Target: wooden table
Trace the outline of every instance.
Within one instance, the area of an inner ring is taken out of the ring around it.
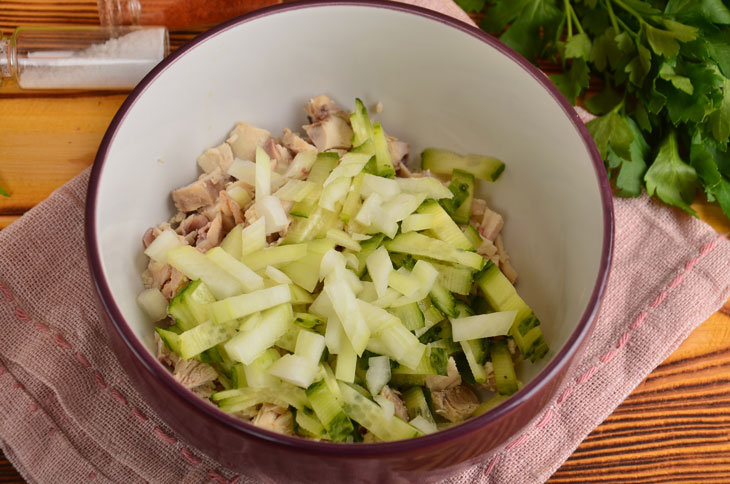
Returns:
[[[723,307],[701,326],[621,404],[608,419],[591,433],[575,452],[551,478],[549,483],[663,483],[685,482],[730,483],[730,300]],[[0,198],[0,228],[7,226],[93,162],[97,147],[111,119],[125,98],[127,93],[102,92],[27,93],[10,84],[0,88],[0,185],[11,192],[11,199]],[[0,28],[6,32],[18,25],[60,23],[97,23],[95,1],[83,0],[54,5],[38,0],[24,2],[3,0],[0,4]],[[694,205],[701,217],[719,231],[730,232],[730,224],[714,206],[699,202]],[[23,483],[22,479],[0,452],[0,483]],[[194,36],[196,32],[175,32],[171,40],[174,48]]]

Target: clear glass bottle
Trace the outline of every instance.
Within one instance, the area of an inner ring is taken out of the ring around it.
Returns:
[[[172,30],[196,27],[205,27],[215,25],[224,21],[263,7],[282,3],[283,0],[98,0],[99,17],[102,25],[163,25]]]
[[[169,42],[167,29],[163,27],[138,27],[51,26],[47,27],[18,27],[10,37],[0,39],[0,78],[14,78],[21,89],[131,89],[159,62],[169,53]]]

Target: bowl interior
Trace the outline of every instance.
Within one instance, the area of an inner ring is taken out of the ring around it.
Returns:
[[[285,126],[297,130],[305,121],[303,105],[312,96],[325,93],[350,110],[358,96],[369,106],[380,100],[386,109],[376,117],[390,134],[411,143],[416,161],[422,148],[432,146],[497,156],[506,161],[507,168],[498,183],[481,183],[480,195],[505,218],[504,242],[520,275],[518,290],[541,318],[552,353],[537,364],[520,364],[522,382],[529,382],[567,342],[588,306],[600,275],[604,237],[604,215],[599,178],[589,149],[570,114],[538,76],[504,52],[478,38],[436,20],[395,9],[361,5],[330,5],[286,10],[227,27],[186,50],[149,82],[126,112],[109,144],[99,180],[96,213],[96,232],[102,274],[126,323],[150,350],[153,346],[152,326],[134,302],[142,287],[140,275],[146,264],[140,239],[145,230],[175,214],[169,195],[171,189],[191,182],[198,174],[195,158],[206,148],[222,142],[236,121],[245,121],[279,135]]]

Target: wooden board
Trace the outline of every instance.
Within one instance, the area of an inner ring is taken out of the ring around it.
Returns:
[[[593,431],[549,481],[553,483],[638,483],[687,482],[730,483],[730,334],[730,302],[690,335],[680,348],[658,367],[606,421]],[[0,87],[0,184],[12,193],[11,199],[0,198],[0,228],[5,227],[45,198],[55,189],[92,164],[99,143],[112,117],[125,98],[125,93],[35,93],[23,92],[11,83]],[[58,23],[95,23],[96,0],[53,2],[39,0],[0,0],[0,29],[6,32],[17,25]],[[716,206],[700,201],[693,205],[703,219],[722,232],[730,232],[730,224]],[[0,483],[23,483],[22,479],[0,453]],[[170,45],[178,46],[195,35],[194,31],[173,33]]]

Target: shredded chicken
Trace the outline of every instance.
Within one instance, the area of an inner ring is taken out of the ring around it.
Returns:
[[[351,147],[353,132],[347,121],[337,116],[331,115],[310,125],[304,125],[303,128],[316,147],[320,151],[325,151],[333,148],[342,149],[347,149]]]
[[[305,107],[305,111],[310,122],[311,123],[323,120],[331,115],[337,114],[342,115],[346,114],[339,106],[326,95],[321,95],[313,98],[309,101]]]
[[[196,248],[204,252],[205,252],[219,245],[223,237],[222,218],[219,212],[218,215],[205,227],[198,232],[198,236],[196,244]]]
[[[510,258],[506,251],[504,247],[503,240],[501,234],[495,238],[495,244],[499,258],[499,266],[503,273],[510,281],[514,285],[517,279],[518,275],[516,271],[510,262]]]
[[[142,274],[142,278],[145,288],[152,288],[161,289],[166,282],[170,279],[171,273],[171,266],[150,259],[147,269]]]
[[[297,153],[308,151],[316,150],[315,146],[314,146],[306,141],[301,137],[287,128],[283,129],[283,135],[281,139],[283,145],[291,151]]]
[[[256,148],[263,145],[272,137],[270,132],[264,129],[258,128],[243,122],[238,122],[230,134],[226,142],[231,146],[232,152],[235,157],[243,160],[254,161],[255,157]]]
[[[169,278],[162,286],[160,290],[165,297],[170,301],[190,280],[181,272],[174,268],[170,267],[170,273]]]
[[[177,228],[176,231],[179,235],[185,237],[192,233],[194,234],[193,239],[197,236],[197,232],[208,224],[209,222],[208,218],[205,215],[197,213],[193,213],[183,220]]]
[[[288,408],[283,408],[270,403],[264,403],[261,407],[258,413],[251,423],[265,429],[287,435],[294,435],[293,417]]]
[[[211,173],[217,168],[221,168],[221,171],[226,172],[233,162],[233,153],[229,143],[223,143],[207,150],[197,158],[197,162],[201,169],[206,173]]]
[[[174,368],[173,373],[174,378],[186,388],[193,390],[198,389],[214,382],[218,377],[216,370],[211,366],[194,359],[187,360],[179,359]]]
[[[410,144],[392,137],[388,136],[387,141],[388,150],[392,160],[395,169],[397,170],[402,164],[406,164],[410,153]]]
[[[276,161],[276,166],[272,166],[272,170],[276,169],[276,170],[283,173],[290,163],[292,159],[292,155],[288,149],[277,142],[274,138],[271,138],[262,146],[273,162]]]
[[[442,391],[460,385],[462,381],[453,357],[449,357],[447,369],[447,376],[437,375],[426,375],[425,384],[431,391]]]
[[[229,195],[227,191],[221,191],[218,202],[218,208],[223,220],[223,229],[226,233],[236,226],[244,221],[244,216],[243,211],[236,201]]]
[[[471,214],[470,222],[478,229],[481,224],[482,219],[485,211],[487,207],[486,201],[475,197],[472,201]]]
[[[471,389],[467,386],[462,384],[442,391],[432,391],[431,396],[435,412],[437,414],[451,422],[460,422],[468,418],[475,411],[479,404],[479,399]]]
[[[260,409],[260,405],[253,405],[243,410],[233,413],[233,415],[245,420],[250,421],[256,417]]]
[[[212,172],[203,174],[198,180],[188,185],[172,191],[172,198],[177,209],[183,212],[191,212],[203,207],[215,203],[219,193],[223,189],[224,181],[224,176],[220,168],[216,168]]]
[[[178,355],[171,351],[169,349],[162,340],[157,332],[154,332],[154,337],[156,342],[157,350],[157,355],[158,361],[171,368],[175,366],[180,359]]]
[[[496,382],[493,367],[492,361],[487,361],[484,365],[484,369],[487,375],[487,380],[479,385],[485,389],[493,392],[497,391]]]
[[[488,239],[483,239],[481,245],[477,249],[477,253],[488,258],[494,257],[497,253],[497,249],[493,242]]]
[[[385,385],[379,394],[381,395],[394,404],[394,409],[395,415],[405,421],[409,420],[407,409],[403,401],[400,397],[400,393],[386,385]]]
[[[144,233],[143,238],[143,244],[146,249],[162,231],[157,227],[151,227]]]
[[[485,208],[484,214],[479,230],[480,234],[485,238],[493,242],[502,229],[504,224],[502,216],[488,208]]]

